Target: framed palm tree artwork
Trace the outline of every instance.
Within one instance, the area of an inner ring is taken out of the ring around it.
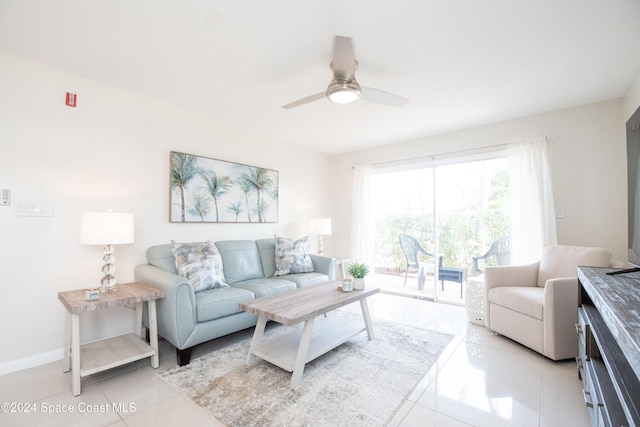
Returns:
[[[170,222],[194,223],[199,222],[252,223],[274,223],[278,221],[278,171],[172,151],[170,155]]]

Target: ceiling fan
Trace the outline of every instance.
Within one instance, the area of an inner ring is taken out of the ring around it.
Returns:
[[[333,60],[329,66],[333,72],[333,78],[326,90],[297,100],[282,106],[282,108],[288,109],[296,107],[321,99],[325,97],[334,103],[345,104],[355,101],[360,98],[370,101],[390,106],[401,107],[405,106],[409,101],[403,97],[384,91],[367,87],[360,86],[355,77],[355,72],[359,63],[354,59],[353,48],[351,38],[342,36],[336,36],[334,44]]]

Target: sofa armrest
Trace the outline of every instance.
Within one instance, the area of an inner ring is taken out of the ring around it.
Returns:
[[[157,318],[159,335],[168,341],[180,350],[194,329],[197,322],[196,320],[195,297],[192,286],[188,279],[178,275],[170,273],[157,267],[147,264],[142,264],[135,267],[134,272],[135,280],[164,290],[165,298],[157,300]]]
[[[545,355],[555,360],[563,359],[577,355],[577,334],[575,328],[578,316],[579,287],[577,277],[549,279],[545,284],[543,301],[544,347]]]
[[[319,255],[313,254],[309,254],[314,266],[315,271],[328,275],[330,281],[336,280],[336,259]]]

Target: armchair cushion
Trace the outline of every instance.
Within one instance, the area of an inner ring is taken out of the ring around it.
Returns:
[[[510,287],[499,287],[492,289],[489,293],[489,298],[491,303],[499,305],[543,321],[543,310],[544,290],[537,287]]]
[[[544,287],[547,281],[552,278],[576,277],[576,270],[577,266],[609,267],[611,261],[612,253],[605,248],[558,245],[553,245],[545,248],[541,259],[538,277],[538,287]]]

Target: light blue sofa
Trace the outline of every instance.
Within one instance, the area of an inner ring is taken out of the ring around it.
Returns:
[[[135,280],[163,289],[166,294],[165,298],[157,300],[158,334],[163,338],[176,347],[179,366],[189,364],[193,347],[204,342],[254,326],[258,318],[237,308],[239,303],[298,288],[335,279],[336,259],[310,254],[314,267],[314,272],[275,276],[275,245],[274,238],[254,240],[231,240],[215,242],[222,259],[225,279],[229,287],[210,289],[194,293],[191,283],[177,272],[171,244],[164,244],[150,247],[146,253],[148,264],[137,265],[134,272]]]

